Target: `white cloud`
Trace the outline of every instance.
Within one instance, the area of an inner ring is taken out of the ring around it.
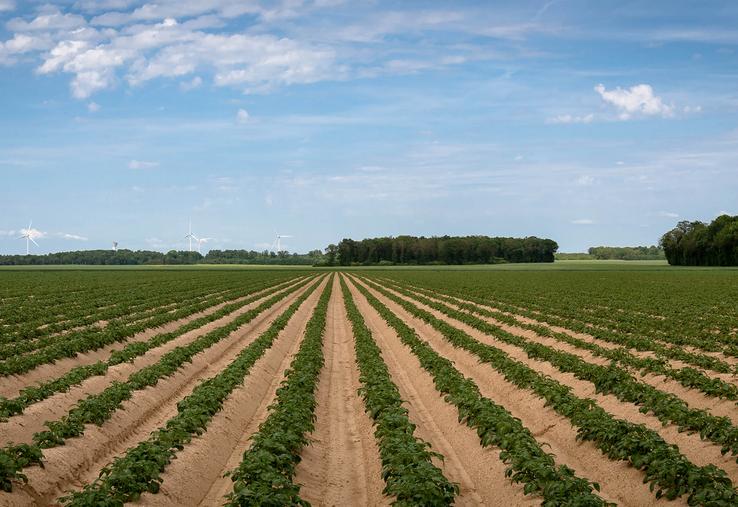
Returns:
[[[580,186],[590,186],[594,184],[595,180],[594,176],[588,175],[583,175],[576,179],[576,184]]]
[[[571,221],[572,224],[579,225],[591,225],[595,223],[592,219],[583,218],[581,219],[576,219]]]
[[[674,212],[664,211],[659,211],[658,214],[659,216],[669,218],[678,218],[679,216],[679,214]]]
[[[547,119],[546,123],[553,124],[586,124],[591,123],[594,119],[594,115],[590,113],[590,114],[578,116],[568,114],[560,115]]]
[[[702,107],[698,105],[699,106],[684,106],[683,108],[683,112],[687,114],[695,113],[699,113],[702,112]]]
[[[18,231],[12,230],[0,230],[0,236],[5,236],[12,237],[17,235],[18,233],[19,235]]]
[[[654,95],[653,88],[647,84],[639,84],[626,89],[617,88],[613,90],[608,90],[601,84],[597,84],[594,89],[602,98],[605,102],[615,106],[619,113],[618,117],[622,120],[627,120],[636,115],[669,117],[673,116],[674,108],[672,105],[666,105],[660,97]]]
[[[84,241],[88,241],[88,238],[86,237],[75,234],[63,233],[61,233],[58,235],[64,239],[71,240]]]
[[[19,231],[19,235],[24,235],[28,234],[32,239],[37,239],[42,238],[47,236],[47,233],[43,231],[33,228],[23,228]]]
[[[87,24],[84,17],[70,13],[64,14],[57,8],[53,7],[30,21],[26,21],[21,18],[14,18],[7,22],[6,26],[8,30],[15,32],[40,31],[57,30],[73,30],[84,26]]]
[[[133,159],[129,162],[128,167],[133,170],[150,169],[156,168],[160,165],[159,162],[149,161],[142,161]]]
[[[203,82],[201,77],[196,76],[191,80],[180,83],[180,89],[183,91],[190,91],[199,88]]]
[[[524,158],[524,156],[522,155],[518,155],[514,157],[514,161],[522,161]]]
[[[157,249],[161,249],[167,246],[167,245],[162,239],[155,237],[145,238],[145,243],[147,244],[149,248]]]
[[[249,119],[250,116],[248,112],[244,109],[239,109],[236,115],[236,119],[238,123],[246,123]]]
[[[15,4],[14,0],[0,0],[0,12],[11,11],[15,9]]]
[[[87,107],[88,111],[92,113],[98,112],[101,108],[101,106],[95,102],[88,102]]]

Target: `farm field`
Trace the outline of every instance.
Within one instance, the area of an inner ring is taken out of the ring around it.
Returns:
[[[0,269],[0,505],[289,505],[307,502],[313,505],[738,505],[738,270],[665,269],[661,264],[575,264],[491,269],[231,269]]]

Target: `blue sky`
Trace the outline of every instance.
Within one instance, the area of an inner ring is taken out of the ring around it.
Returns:
[[[276,233],[295,236],[282,242],[289,251],[307,251],[341,239],[403,234],[544,236],[558,240],[562,251],[581,251],[592,245],[652,244],[679,220],[710,220],[722,212],[738,213],[738,3],[731,1],[527,1],[491,2],[288,0],[277,2],[241,0],[67,0],[55,2],[0,0],[0,253],[23,253],[26,242],[15,239],[33,218],[34,252],[110,247],[113,240],[130,249],[184,249],[189,217],[196,235],[212,238],[203,248],[266,248]]]

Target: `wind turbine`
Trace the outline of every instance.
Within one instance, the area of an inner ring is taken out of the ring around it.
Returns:
[[[27,229],[22,229],[20,232],[25,233],[16,239],[26,239],[26,255],[30,255],[30,242],[33,242],[37,246],[39,246],[33,238],[32,221],[31,220]]]
[[[112,250],[115,252],[117,252],[118,248],[118,243],[117,241],[113,241],[112,244]]]
[[[184,238],[189,240],[189,251],[192,252],[192,241],[194,238],[197,242],[197,237],[192,233],[191,220],[189,222],[189,231],[187,235]]]
[[[198,253],[201,253],[201,245],[215,238],[195,238],[197,245]]]
[[[281,239],[284,238],[291,238],[294,236],[288,235],[282,235],[276,234],[275,240],[274,241],[272,245],[272,251],[280,252],[281,251]],[[274,249],[276,245],[276,250],[274,250]]]

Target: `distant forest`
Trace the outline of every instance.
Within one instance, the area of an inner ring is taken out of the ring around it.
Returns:
[[[698,221],[691,222],[687,221],[679,222],[676,227],[662,236],[660,243],[664,250],[668,262],[673,265],[712,266],[738,266],[738,216],[721,215],[709,224]]]
[[[322,262],[324,258],[323,254],[318,249],[307,254],[300,254],[284,252],[261,252],[242,250],[211,250],[204,256],[197,252],[181,251],[174,250],[164,253],[153,251],[135,251],[122,249],[117,251],[107,250],[93,250],[62,252],[39,255],[0,255],[0,265],[171,265],[194,264],[247,264],[270,265],[312,265]]]
[[[477,236],[454,237],[450,236],[432,237],[397,236],[365,239],[361,240],[344,239],[337,245],[330,245],[326,251],[326,263],[330,265],[412,265],[429,264],[450,265],[473,264],[489,264],[505,262],[519,263],[538,262],[553,262],[558,245],[553,240],[534,237],[518,238]]]
[[[588,249],[588,253],[595,259],[600,260],[661,260],[665,259],[665,255],[663,249],[658,246],[615,247],[610,247],[600,246],[598,247],[592,247]]]

